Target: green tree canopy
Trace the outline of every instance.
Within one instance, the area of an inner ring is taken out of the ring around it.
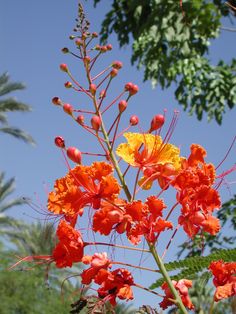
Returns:
[[[200,1],[156,0],[113,0],[111,10],[107,13],[102,25],[101,33],[103,43],[107,40],[109,34],[113,32],[117,34],[119,44],[122,46],[132,43],[132,53],[131,62],[137,64],[138,68],[144,68],[144,80],[151,80],[154,85],[159,84],[163,89],[167,88],[173,83],[177,83],[175,94],[177,101],[191,114],[195,113],[200,121],[205,111],[209,121],[214,117],[220,125],[226,108],[232,109],[236,103],[236,59],[232,59],[228,64],[221,60],[213,66],[208,58],[209,48],[212,40],[218,37],[222,28],[222,18],[232,16],[231,21],[234,16],[234,4],[236,7],[236,1],[204,0]],[[102,0],[94,0],[95,5]]]

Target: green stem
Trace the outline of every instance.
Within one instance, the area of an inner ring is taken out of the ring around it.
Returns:
[[[154,245],[148,242],[149,247],[150,251],[154,258],[157,264],[162,275],[169,287],[174,297],[176,304],[181,312],[183,314],[188,314],[188,313],[184,305],[180,296],[176,290],[167,272],[163,262],[162,261],[158,254]]]
[[[214,305],[214,297],[213,299],[210,306],[209,313],[209,314],[213,314],[214,312],[213,313]]]

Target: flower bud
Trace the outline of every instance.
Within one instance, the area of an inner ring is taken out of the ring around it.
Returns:
[[[72,87],[72,83],[68,81],[63,85],[67,88],[71,88]]]
[[[68,114],[71,115],[73,112],[73,106],[67,103],[68,104],[64,104],[63,106],[63,110]]]
[[[113,79],[116,75],[117,77],[118,71],[118,70],[114,68],[113,68],[111,72],[110,71],[110,75]]]
[[[109,51],[113,49],[111,48],[113,48],[111,44],[107,44],[109,45],[106,45],[107,50],[109,50]]]
[[[159,114],[160,115],[155,115],[152,120],[151,123],[150,132],[151,132],[158,129],[162,127],[165,121],[165,117],[163,115]]]
[[[96,50],[100,51],[101,50],[101,46],[97,44],[95,47],[95,51]]]
[[[63,72],[68,72],[68,68],[66,64],[62,64],[61,63],[60,68]]]
[[[66,47],[62,48],[61,51],[65,54],[69,53],[69,49]]]
[[[91,94],[94,95],[95,95],[97,88],[98,87],[94,84],[90,84],[89,89]]]
[[[138,86],[134,84],[133,85],[133,86],[129,92],[130,92],[130,95],[135,95],[139,90]]]
[[[66,148],[68,149],[66,150],[68,158],[75,162],[76,163],[80,164],[81,162],[81,152],[75,147],[68,147],[70,148]]]
[[[85,64],[89,64],[91,60],[92,59],[88,56],[85,56],[83,60]]]
[[[101,120],[99,116],[96,115],[92,117],[91,121],[91,125],[93,129],[97,132],[99,129],[101,125]]]
[[[138,116],[134,115],[130,117],[130,125],[134,126],[138,124],[139,123],[139,119]]]
[[[52,103],[55,105],[61,105],[62,103],[59,97],[55,97],[53,98],[52,99]]]
[[[100,100],[101,98],[105,98],[106,96],[106,91],[105,90],[101,90],[101,93],[100,91],[99,96]]]
[[[82,45],[82,43],[83,43],[81,39],[77,39],[75,42],[75,43],[78,47]]]
[[[105,46],[101,46],[100,49],[101,52],[104,53],[107,51],[107,47]]]
[[[84,120],[85,120],[83,115],[79,115],[76,119],[76,120],[80,125],[84,125]]]
[[[114,61],[112,64],[112,67],[119,70],[119,68],[120,70],[123,66],[122,62],[118,61]]]
[[[127,102],[125,100],[121,100],[118,105],[119,109],[120,114],[121,113],[125,111],[127,107]]]
[[[56,146],[60,148],[65,148],[65,142],[63,137],[59,136],[58,136],[56,137],[55,137],[54,141]]]
[[[98,33],[97,32],[93,32],[92,35],[93,38],[97,38],[98,37]]]
[[[70,35],[69,38],[71,40],[72,40],[77,36],[71,35]]]

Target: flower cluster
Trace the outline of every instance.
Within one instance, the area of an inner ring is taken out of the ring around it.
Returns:
[[[51,256],[37,257],[55,263],[57,268],[70,267],[75,263],[81,262],[88,266],[81,274],[82,285],[98,284],[97,297],[116,306],[116,298],[123,300],[133,300],[132,287],[137,287],[150,291],[136,283],[130,271],[125,268],[110,269],[116,264],[159,272],[165,281],[161,288],[165,293],[159,307],[164,309],[174,304],[178,305],[183,314],[187,312],[185,308],[194,309],[187,290],[193,283],[187,279],[172,281],[164,269],[165,267],[159,255],[158,240],[160,235],[167,230],[175,227],[169,219],[174,210],[178,216],[178,224],[175,228],[174,234],[166,246],[167,250],[180,225],[191,239],[199,233],[206,232],[214,236],[221,229],[218,219],[213,216],[214,211],[220,207],[221,203],[218,191],[214,185],[216,178],[214,165],[205,162],[206,152],[200,145],[192,144],[189,158],[180,155],[180,149],[169,142],[176,124],[178,114],[176,111],[165,136],[161,137],[160,133],[165,123],[165,115],[159,114],[154,116],[150,122],[150,126],[146,132],[126,132],[132,127],[139,127],[139,118],[135,115],[130,117],[129,124],[124,130],[120,130],[120,122],[130,100],[139,90],[138,86],[130,82],[126,83],[121,93],[106,105],[106,95],[113,80],[118,74],[123,64],[119,61],[114,61],[98,74],[92,74],[97,60],[112,49],[111,45],[102,46],[98,45],[90,46],[98,34],[87,31],[89,24],[85,19],[82,7],[79,5],[78,34],[69,37],[74,41],[78,53],[71,52],[68,48],[62,48],[63,53],[75,55],[82,62],[88,82],[85,88],[74,78],[66,64],[61,64],[60,69],[68,75],[70,80],[65,83],[65,87],[86,95],[93,104],[93,108],[76,108],[72,105],[64,102],[58,97],[54,97],[52,102],[70,116],[79,127],[95,138],[100,146],[101,153],[82,152],[75,146],[67,147],[64,139],[60,136],[55,137],[55,143],[62,151],[65,157],[77,165],[73,168],[69,167],[68,173],[63,177],[55,181],[54,188],[48,195],[48,211],[59,219],[57,234],[58,241]],[[85,241],[79,226],[81,217],[87,213],[92,231],[103,236],[124,235],[132,246],[122,248],[151,253],[159,270],[143,268],[138,265],[132,265],[110,259],[106,253],[96,252],[92,255],[85,255],[85,249],[89,246],[105,245],[114,247],[121,246],[112,243],[96,242],[95,237],[93,242]],[[218,261],[211,264],[210,268],[215,277],[214,282],[217,288],[215,296],[216,301],[235,294],[235,277],[236,263],[229,264]],[[169,209],[160,195],[170,188],[175,190],[177,203]],[[108,129],[106,125],[105,113],[113,106],[117,106],[117,114]],[[105,161],[96,161],[89,165],[84,164],[83,155],[103,157]],[[139,190],[147,191],[152,188],[154,192],[146,197],[145,202],[137,197]],[[125,178],[128,171],[133,171],[135,181],[128,185]],[[125,143],[119,142],[122,135],[127,139]],[[129,165],[124,171],[121,161]],[[137,247],[142,241],[143,249]],[[86,121],[89,115],[90,124]]]
[[[216,290],[214,296],[214,300],[217,302],[225,298],[236,295],[236,262],[224,262],[220,260],[221,261],[215,261],[210,264],[209,268],[212,273],[214,277],[213,282],[216,288]]]

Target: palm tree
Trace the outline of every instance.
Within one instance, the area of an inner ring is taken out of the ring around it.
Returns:
[[[6,215],[5,216],[5,212],[12,208],[12,207],[21,205],[26,203],[26,200],[22,198],[18,198],[7,200],[12,192],[13,192],[15,188],[14,187],[15,180],[16,179],[12,178],[6,181],[4,181],[5,174],[4,173],[0,173],[0,220],[1,232],[3,232],[3,227],[7,227],[11,226],[12,227],[16,224],[17,220],[13,218]]]
[[[26,112],[31,111],[31,107],[28,105],[22,102],[17,101],[15,98],[11,97],[6,98],[2,98],[2,96],[4,96],[14,91],[21,90],[25,88],[25,87],[22,83],[16,82],[9,82],[9,76],[7,73],[3,73],[0,77],[0,122],[2,126],[0,127],[0,131],[11,135],[26,142],[27,143],[34,144],[34,141],[32,137],[28,134],[22,130],[16,127],[9,126],[6,114],[8,112]]]

